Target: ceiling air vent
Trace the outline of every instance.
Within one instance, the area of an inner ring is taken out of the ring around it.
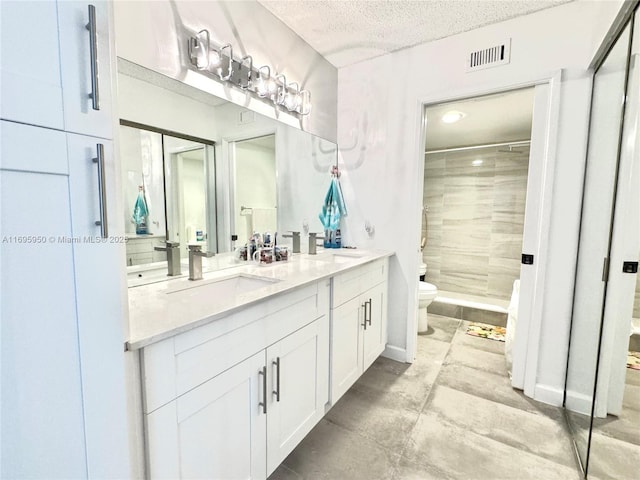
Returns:
[[[506,64],[510,63],[510,39],[507,41],[489,48],[474,51],[469,53],[466,60],[467,68],[467,72],[474,71]]]

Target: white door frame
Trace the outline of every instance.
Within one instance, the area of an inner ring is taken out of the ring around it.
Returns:
[[[229,213],[222,216],[224,223],[221,232],[228,233],[233,232],[235,228],[235,190],[236,180],[235,157],[235,143],[269,135],[276,135],[276,176],[277,174],[277,148],[278,128],[271,126],[253,129],[249,131],[223,137],[221,143],[221,150],[222,157],[220,165],[220,179],[225,178],[229,180],[225,189],[224,184],[217,184],[219,193],[217,197],[219,208],[218,213],[222,212]],[[219,245],[227,251],[230,250],[231,242],[229,234],[223,239],[218,238]],[[277,196],[277,205],[280,200]],[[278,190],[275,194],[279,195]]]
[[[523,252],[534,254],[534,265],[521,267],[521,282],[531,284],[530,288],[521,290],[518,314],[518,328],[513,351],[512,385],[525,391],[526,395],[533,397],[536,383],[544,300],[544,291],[546,276],[546,261],[549,247],[548,234],[551,221],[551,213],[560,109],[560,99],[562,70],[556,70],[540,77],[503,85],[466,88],[457,91],[431,95],[418,100],[419,131],[417,148],[419,165],[415,191],[424,192],[424,150],[426,139],[426,106],[461,100],[530,87],[535,87],[530,158],[537,158],[529,164],[523,245]],[[406,346],[407,362],[413,362],[417,348],[418,284],[418,262],[416,262],[414,301],[414,315],[408,315]],[[418,225],[421,217],[416,217]],[[538,202],[529,201],[537,198]]]

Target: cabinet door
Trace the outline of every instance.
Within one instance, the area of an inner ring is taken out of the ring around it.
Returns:
[[[340,397],[351,387],[359,377],[362,371],[362,343],[360,338],[364,320],[364,311],[361,304],[361,298],[357,297],[332,310],[331,347],[331,403],[335,404]]]
[[[324,316],[283,339],[267,349],[267,358],[270,377],[268,390],[270,399],[268,407],[267,424],[267,474],[271,474],[284,459],[318,422],[325,413],[324,407],[328,400],[328,379],[329,367],[328,344],[328,318]]]
[[[64,109],[64,129],[70,132],[79,133],[105,138],[113,138],[112,75],[111,69],[112,61],[110,28],[111,6],[106,1],[59,1],[58,6],[60,33],[60,54]],[[90,24],[89,11],[89,4],[95,7],[95,34],[86,26]],[[94,107],[92,97],[98,94],[97,111]],[[92,38],[95,39],[95,48],[92,49]],[[92,82],[94,75],[96,81]]]
[[[384,350],[386,344],[387,324],[387,283],[384,282],[369,290],[361,297],[362,303],[367,305],[362,308],[366,309],[365,315],[366,327],[363,331],[363,370],[367,369]]]
[[[149,476],[153,479],[157,478],[257,479],[266,479],[266,417],[259,403],[263,401],[264,393],[261,371],[265,365],[265,353],[262,351],[151,413],[147,417]]]
[[[58,39],[58,16],[55,2],[9,1],[0,1],[0,86],[0,118],[57,129],[63,129],[62,87],[60,75],[60,59]]]
[[[112,144],[98,138],[67,134],[67,142],[70,182],[71,218],[72,223],[75,282],[86,429],[89,478],[123,478],[129,476],[125,372],[123,345],[124,340],[122,315],[123,307],[122,285],[123,253],[124,245],[116,242],[122,237],[112,236],[103,240],[99,226],[94,225],[100,217],[100,199],[98,169],[92,158],[97,158],[97,144],[103,145],[105,166],[103,174],[107,176],[106,185],[110,195],[106,203],[111,206],[115,205]]]
[[[73,245],[67,241],[71,235],[68,176],[62,172],[66,171],[67,154],[64,133],[42,128],[13,124],[6,128],[6,122],[2,122],[0,142],[2,150],[2,166],[13,170],[0,170],[0,317],[2,321],[0,350],[2,367],[1,386],[2,418],[0,436],[3,440],[0,458],[0,478],[85,478],[86,473],[82,391],[75,304],[73,261]],[[34,173],[35,169],[51,169],[56,174]],[[32,172],[16,171],[21,165]]]

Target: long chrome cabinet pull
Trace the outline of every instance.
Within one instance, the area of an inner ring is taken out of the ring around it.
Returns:
[[[99,92],[98,75],[99,77],[98,68],[98,56],[96,14],[95,5],[88,5],[88,13],[89,23],[85,26],[90,33],[89,37],[90,45],[90,56],[91,78],[91,86],[92,90],[89,96],[92,100],[92,108],[95,110],[100,110]]]
[[[364,322],[362,325],[366,331],[367,327],[367,302],[365,301],[362,305],[362,306],[364,313]]]
[[[279,402],[280,400],[280,357],[277,357],[275,361],[271,363],[276,366],[276,389],[272,393],[276,395],[276,401]]]
[[[267,369],[265,365],[259,372],[260,373],[258,374],[263,376],[262,380],[263,392],[263,401],[258,404],[262,407],[264,415],[265,414],[267,414]]]
[[[97,164],[98,176],[98,186],[100,206],[100,220],[96,221],[95,225],[101,227],[101,234],[102,238],[108,238],[107,196],[104,160],[104,144],[97,144],[97,157],[92,159],[93,162]]]
[[[364,304],[368,304],[368,316],[365,316],[365,321],[368,322],[369,326],[371,326],[372,316],[372,300],[371,298]]]

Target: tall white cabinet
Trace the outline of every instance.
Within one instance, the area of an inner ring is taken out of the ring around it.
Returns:
[[[0,474],[1,478],[128,478],[129,461],[124,370],[121,248],[115,235],[105,238],[96,220],[108,224],[116,212],[100,206],[115,206],[115,172],[112,146],[113,122],[111,68],[113,57],[110,35],[111,5],[107,2],[37,2],[1,1],[0,6],[1,30],[0,175],[1,321],[1,428]],[[99,173],[105,176],[102,196]],[[95,158],[100,158],[100,173]]]

